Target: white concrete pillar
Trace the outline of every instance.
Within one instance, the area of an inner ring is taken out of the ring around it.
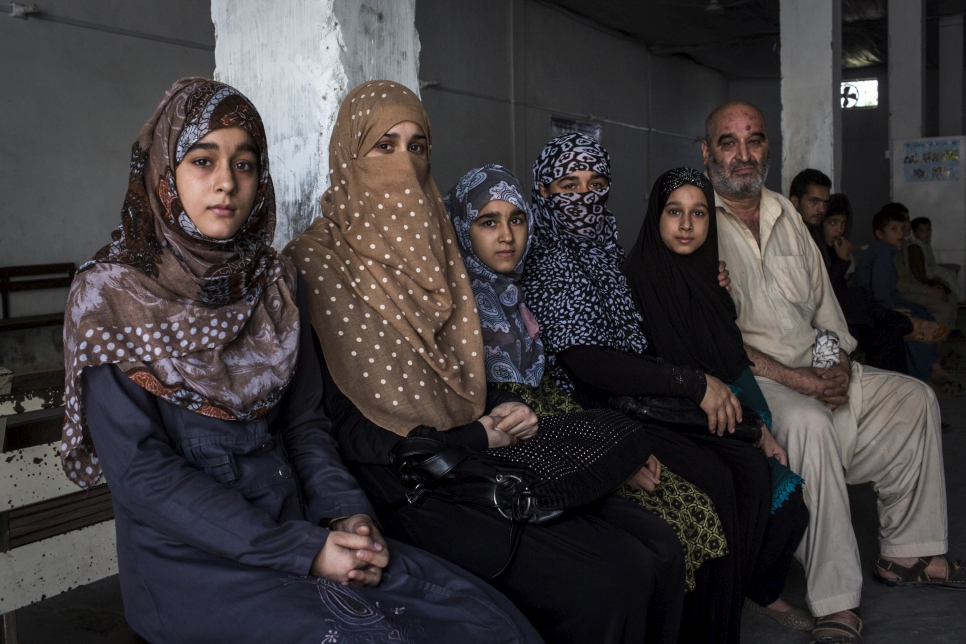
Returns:
[[[925,68],[925,0],[888,0],[888,95],[890,119],[890,140],[918,138],[923,136],[923,107]]]
[[[963,14],[941,17],[939,21],[939,136],[951,136],[963,134],[963,97],[964,51],[963,45],[964,33]]]
[[[212,0],[211,9],[216,39],[216,79],[237,87],[253,101],[266,124],[272,173],[276,194],[278,222],[274,246],[281,249],[319,214],[319,199],[328,186],[328,144],[341,102],[349,89],[366,80],[385,78],[405,84],[418,92],[419,39],[415,27],[415,0]]]
[[[840,95],[841,71],[841,0],[781,0],[780,13],[781,46],[782,150],[782,188],[786,195],[793,177],[806,167],[823,171],[833,179],[833,186],[840,186],[841,168],[841,118]]]

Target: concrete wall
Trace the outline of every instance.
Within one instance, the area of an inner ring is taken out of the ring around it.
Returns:
[[[700,140],[706,115],[729,96],[727,84],[722,74],[683,59],[650,55],[642,45],[532,0],[417,0],[416,25],[421,39],[420,79],[439,83],[423,89],[422,96],[433,124],[433,176],[444,193],[469,169],[487,163],[500,163],[513,169],[527,188],[532,182],[531,164],[550,137],[550,115],[587,120],[591,114],[603,124],[602,142],[611,154],[614,174],[610,206],[618,221],[621,240],[625,245],[637,235],[652,182],[665,170],[682,165],[701,167]]]
[[[80,264],[110,240],[110,232],[118,224],[127,184],[131,146],[139,130],[156,107],[166,87],[181,76],[212,76],[214,35],[207,2],[192,0],[112,2],[108,0],[44,0],[40,7],[51,16],[113,30],[126,30],[200,45],[175,44],[32,17],[21,21],[0,12],[0,196],[0,266],[70,261]],[[11,311],[15,316],[62,309],[67,289],[59,293],[13,294]]]

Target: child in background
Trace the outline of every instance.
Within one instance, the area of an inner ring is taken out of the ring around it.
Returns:
[[[896,264],[896,255],[902,250],[906,217],[898,210],[882,210],[874,216],[872,224],[875,237],[860,260],[856,272],[857,284],[870,290],[879,304],[888,309],[906,312],[917,318],[933,320],[932,316],[923,306],[905,299],[899,293],[899,275]],[[936,389],[952,395],[964,392],[961,384],[951,382],[939,363],[939,351],[935,345],[922,342],[907,342],[907,361],[911,375],[933,385]],[[944,337],[948,329],[940,328],[935,335]]]

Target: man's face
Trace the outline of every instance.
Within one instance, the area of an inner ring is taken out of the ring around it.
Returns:
[[[759,194],[767,174],[769,163],[768,141],[763,119],[758,111],[748,105],[737,105],[725,110],[714,119],[710,139],[702,142],[703,159],[716,192],[726,198],[748,198]]]
[[[809,184],[807,192],[799,198],[795,196],[789,198],[798,211],[805,223],[810,226],[815,226],[822,222],[830,197],[830,188],[813,184]]]

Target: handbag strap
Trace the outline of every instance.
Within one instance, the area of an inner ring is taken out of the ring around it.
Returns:
[[[457,446],[449,447],[439,441],[418,437],[404,439],[397,442],[390,454],[390,463],[396,465],[414,457],[426,457],[421,460],[412,460],[406,464],[406,471],[407,475],[424,484],[432,483],[442,478],[448,474],[456,467],[474,453],[470,448],[463,446]]]

